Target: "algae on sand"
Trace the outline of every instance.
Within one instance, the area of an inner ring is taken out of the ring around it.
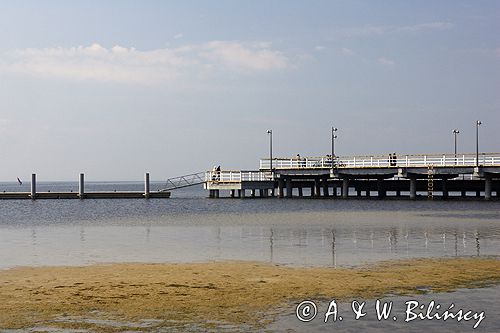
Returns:
[[[500,282],[500,261],[495,258],[456,258],[452,259],[418,259],[386,262],[371,266],[358,268],[311,268],[282,266],[251,262],[218,262],[187,264],[115,264],[78,267],[25,267],[0,271],[0,328],[25,328],[37,326],[46,326],[77,329],[95,329],[112,332],[128,328],[136,331],[147,330],[153,327],[181,327],[186,324],[210,328],[227,325],[233,327],[241,325],[257,327],[268,322],[273,317],[264,313],[274,313],[283,305],[308,298],[334,298],[338,299],[363,298],[367,299],[389,294],[416,294],[423,290],[442,291],[481,286]],[[85,318],[80,321],[61,320],[61,318]],[[118,325],[105,325],[110,322],[125,323]],[[149,324],[141,324],[147,319]]]

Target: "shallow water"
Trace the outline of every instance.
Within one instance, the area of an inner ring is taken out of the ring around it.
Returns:
[[[500,202],[464,201],[347,200],[319,199],[206,199],[206,193],[200,188],[188,188],[172,192],[172,199],[128,200],[78,200],[0,201],[0,268],[19,266],[60,265],[82,265],[107,262],[192,262],[220,260],[250,260],[295,265],[318,266],[354,266],[386,260],[420,257],[495,256],[500,254]],[[452,332],[473,331],[471,322],[441,321],[377,321],[373,313],[362,320],[356,321],[348,316],[341,322],[324,324],[319,318],[309,323],[301,323],[296,318],[292,304],[265,332],[375,331],[384,332],[388,330],[411,332],[427,331]],[[500,287],[472,290],[462,290],[452,293],[421,296],[425,303],[433,299],[449,305],[452,301],[464,308],[486,311],[486,318],[476,331],[499,331],[500,308],[496,301],[500,295]],[[87,191],[142,190],[142,183],[90,183],[86,185]],[[38,185],[39,191],[77,191],[77,183],[43,183]],[[29,190],[25,185],[0,183],[0,191]],[[402,318],[401,310],[408,297],[394,297],[398,316]],[[230,327],[227,331],[253,331],[244,327]],[[349,304],[340,304],[341,310],[348,314]],[[161,183],[152,184],[152,190],[161,189]],[[371,307],[375,301],[367,300]],[[191,331],[204,331],[195,327]]]
[[[483,256],[500,254],[500,202],[462,201],[443,202],[379,200],[245,199],[206,199],[206,193],[200,188],[189,188],[172,192],[172,199],[130,200],[24,200],[0,201],[0,268],[28,265],[78,265],[105,262],[184,262],[222,260],[252,260],[295,265],[334,266],[352,266],[392,259],[424,257]],[[87,190],[141,190],[142,183],[92,183],[87,185]],[[77,183],[46,183],[43,189],[76,190]],[[0,190],[15,188],[16,184],[0,184]],[[153,188],[162,188],[158,182]]]
[[[303,322],[298,320],[295,313],[295,305],[290,306],[289,313],[279,317],[277,321],[268,327],[269,331],[290,333],[297,332],[361,332],[365,331],[374,332],[479,332],[500,332],[499,316],[500,312],[500,306],[495,295],[500,295],[500,286],[477,289],[462,289],[448,293],[439,293],[414,296],[394,296],[381,299],[382,304],[393,302],[391,314],[387,320],[378,320],[375,308],[376,301],[357,299],[358,302],[367,302],[363,308],[366,315],[356,320],[351,305],[352,299],[348,302],[338,303],[338,314],[337,321],[333,322],[333,315],[329,315],[327,323],[323,322],[331,300],[316,301],[317,315],[311,322]],[[474,313],[480,313],[484,311],[484,319],[480,320],[459,321],[451,318],[444,320],[435,317],[431,320],[427,319],[414,318],[411,313],[421,313],[425,314],[431,301],[435,301],[434,309],[430,312],[431,316],[436,313],[442,314],[454,304],[450,312],[456,313],[460,309],[464,310],[464,313],[470,310]],[[411,310],[407,317],[406,313],[407,307],[405,303],[411,301],[417,301],[420,305],[424,305],[424,310],[417,309]],[[477,328],[472,327],[479,321]],[[439,303],[440,309],[435,309]],[[341,315],[342,321],[338,320]]]

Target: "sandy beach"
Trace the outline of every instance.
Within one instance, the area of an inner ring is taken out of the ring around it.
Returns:
[[[147,331],[152,329],[198,327],[202,330],[230,325],[241,327],[263,327],[273,319],[273,314],[285,311],[293,311],[294,303],[306,298],[313,299],[333,298],[346,300],[354,297],[368,299],[389,294],[414,294],[423,289],[440,292],[463,288],[479,287],[500,282],[500,260],[493,258],[461,258],[457,259],[423,259],[385,262],[377,265],[358,268],[318,268],[282,266],[251,262],[215,262],[188,264],[116,264],[75,267],[22,267],[0,271],[0,328],[25,328],[40,327],[75,328],[111,332],[132,329],[136,331]]]

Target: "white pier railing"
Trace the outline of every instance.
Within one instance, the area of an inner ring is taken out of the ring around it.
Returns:
[[[221,171],[207,171],[205,174],[205,181],[207,182],[238,183],[244,181],[272,181],[273,177],[272,173],[268,172],[256,171],[243,171],[223,170]]]
[[[371,156],[346,156],[334,157],[333,162],[333,167],[338,168],[369,168],[392,167],[426,167],[430,166],[445,167],[473,167],[477,165],[484,166],[500,166],[500,153],[481,153],[479,156],[479,163],[476,162],[476,154],[441,154],[415,155],[397,155],[395,159],[390,159],[388,155],[384,156],[377,155]],[[322,157],[286,158],[273,158],[272,163],[273,169],[319,169],[332,168],[332,160],[330,156]],[[260,170],[265,170],[270,168],[270,158],[265,158],[260,160]]]

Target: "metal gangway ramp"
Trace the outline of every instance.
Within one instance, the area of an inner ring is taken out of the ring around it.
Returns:
[[[167,179],[166,182],[166,187],[159,191],[169,191],[181,188],[197,185],[205,183],[205,172],[198,172],[200,173],[195,173]]]

